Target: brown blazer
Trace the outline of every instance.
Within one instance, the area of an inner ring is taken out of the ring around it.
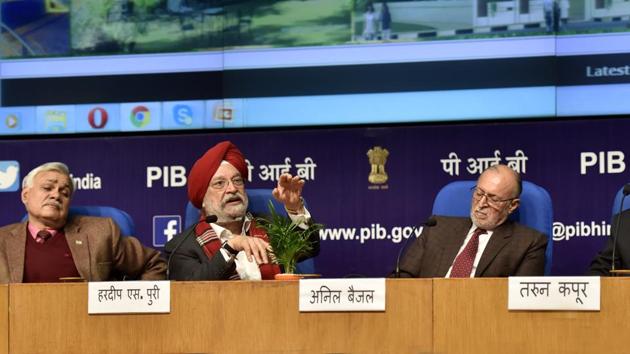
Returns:
[[[166,263],[160,256],[159,251],[143,246],[135,237],[121,237],[119,227],[109,218],[82,216],[75,216],[70,218],[64,228],[64,232],[77,270],[81,277],[88,281],[100,281],[115,280],[115,276],[124,275],[133,279],[152,280],[165,280]],[[10,225],[0,228],[0,283],[19,283],[23,281],[24,262],[26,239],[28,235],[27,224],[25,222]]]
[[[481,257],[475,273],[475,277],[540,276],[544,275],[545,253],[547,238],[544,234],[532,229],[511,221],[507,221],[495,229]],[[402,258],[400,264],[401,277],[445,277],[466,237],[468,232],[472,225],[471,218],[436,216],[437,224],[433,227],[425,227],[421,235],[412,244]]]

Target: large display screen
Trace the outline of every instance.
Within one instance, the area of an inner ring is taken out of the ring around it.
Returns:
[[[214,0],[3,0],[0,9],[0,81],[0,134],[22,134],[293,126],[413,122],[624,114],[630,113],[630,100],[622,99],[630,94],[629,2],[612,0],[445,0],[423,1],[299,0],[218,1]]]

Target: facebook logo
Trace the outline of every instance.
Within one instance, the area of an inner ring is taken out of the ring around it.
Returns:
[[[176,235],[181,232],[181,216],[177,215],[158,215],[153,217],[153,247],[162,247],[170,240]]]

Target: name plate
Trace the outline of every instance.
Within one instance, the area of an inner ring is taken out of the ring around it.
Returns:
[[[600,277],[590,277],[509,277],[508,302],[508,310],[560,310],[583,311],[600,311]]]
[[[88,282],[88,314],[107,314],[140,313],[170,313],[170,281],[125,281],[123,282]]]
[[[359,311],[385,311],[386,288],[384,278],[370,279],[301,279],[299,282],[299,312]]]

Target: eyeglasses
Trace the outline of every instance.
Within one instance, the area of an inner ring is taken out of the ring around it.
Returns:
[[[242,177],[238,176],[235,177],[234,176],[231,180],[222,179],[218,179],[214,181],[211,182],[210,185],[213,189],[218,190],[222,190],[226,189],[229,184],[230,181],[234,187],[240,187],[244,186],[244,181]]]
[[[473,197],[475,201],[481,201],[485,197],[488,204],[493,208],[498,209],[505,205],[503,203],[509,202],[518,198],[518,197],[511,198],[507,199],[501,199],[494,195],[489,194],[482,190],[477,187],[474,187],[471,189],[473,193]]]

